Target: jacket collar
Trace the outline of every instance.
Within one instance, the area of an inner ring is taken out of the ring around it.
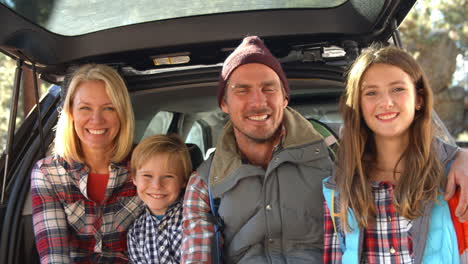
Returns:
[[[223,180],[226,176],[230,175],[233,171],[242,165],[242,160],[240,152],[237,146],[234,134],[234,129],[231,121],[228,121],[223,131],[222,135],[217,143],[216,150],[210,170],[210,182],[215,184]],[[284,111],[283,124],[286,133],[283,139],[283,145],[281,151],[300,147],[305,145],[323,139],[315,130],[309,121],[296,111],[289,107],[286,107]]]

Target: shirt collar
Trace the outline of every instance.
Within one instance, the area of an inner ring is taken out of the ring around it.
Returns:
[[[179,197],[175,202],[170,205],[166,211],[161,219],[162,220],[163,220],[169,216],[171,216],[175,210],[182,206],[182,197]],[[145,211],[146,215],[154,218],[155,220],[159,221],[161,221],[157,219],[155,215],[152,214],[152,213],[146,205],[145,206]]]

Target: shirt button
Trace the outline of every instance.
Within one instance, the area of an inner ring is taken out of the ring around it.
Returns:
[[[162,251],[164,251],[165,247],[163,246],[161,246],[160,249]]]
[[[391,222],[392,221],[392,217],[390,215],[388,218],[388,222]]]
[[[164,230],[164,226],[163,225],[159,225],[158,229],[159,227],[159,230]]]
[[[274,239],[270,239],[272,238],[268,239],[268,241],[271,245],[272,244],[274,243]]]
[[[272,209],[271,205],[268,204],[266,207],[266,210],[269,211]]]
[[[389,251],[390,251],[391,254],[395,254],[396,252],[396,251],[392,246]]]

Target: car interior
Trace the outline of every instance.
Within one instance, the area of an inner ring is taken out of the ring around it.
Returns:
[[[217,104],[216,95],[219,66],[214,69],[189,69],[163,73],[148,73],[144,78],[126,75],[125,69],[120,69],[121,73],[125,78],[130,93],[135,116],[135,144],[148,136],[155,134],[177,133],[185,140],[190,152],[194,170],[214,151],[217,140],[228,118],[226,114],[221,111]],[[343,88],[342,72],[336,69],[328,73],[330,79],[321,79],[317,77],[290,79],[291,96],[289,105],[301,113],[314,124],[324,126],[334,137],[339,134],[340,120],[338,109],[338,101]],[[38,263],[38,258],[35,248],[32,226],[32,217],[31,198],[28,189],[21,189],[19,193],[26,192],[27,196],[21,198],[22,209],[21,215],[16,218],[21,229],[17,238],[14,242],[20,245],[16,249],[29,254],[14,254],[16,263]],[[58,117],[57,112],[53,110],[60,102],[65,89],[54,84],[49,90],[48,95],[43,100],[50,103],[50,116],[46,124],[51,131]],[[31,141],[39,147],[39,142],[37,132],[35,141],[30,135],[30,129],[23,131],[21,126],[16,137]],[[51,154],[52,150],[53,132],[45,136],[46,153]],[[166,75],[180,75],[171,77],[171,82],[166,84],[157,79],[165,80]],[[152,82],[159,86],[148,89],[145,85]],[[40,159],[42,155],[37,154],[31,159],[36,160]],[[22,150],[18,151],[28,152],[24,145]],[[42,111],[47,113],[47,108]]]

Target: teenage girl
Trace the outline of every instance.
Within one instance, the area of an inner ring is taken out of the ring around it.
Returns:
[[[434,137],[432,120],[433,96],[426,77],[417,62],[405,51],[392,47],[378,48],[372,47],[361,54],[350,69],[345,93],[340,105],[344,126],[335,175],[324,180],[325,212],[325,244],[324,263],[459,263],[460,259],[458,252],[456,235],[447,203],[442,196],[446,181],[445,167],[454,157],[458,149],[443,144]]]

